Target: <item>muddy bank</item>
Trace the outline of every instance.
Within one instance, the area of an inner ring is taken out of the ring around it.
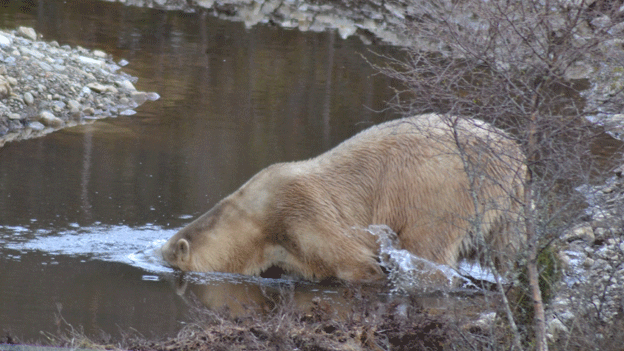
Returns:
[[[0,31],[0,147],[6,142],[42,136],[55,130],[100,118],[134,114],[134,109],[146,101],[158,99],[158,94],[137,91],[134,84],[138,79],[120,71],[120,67],[128,63],[124,61],[115,62],[109,54],[99,50],[90,50],[80,47],[73,48],[68,45],[59,45],[57,41],[44,42],[32,28],[21,27],[16,30],[8,31]]]

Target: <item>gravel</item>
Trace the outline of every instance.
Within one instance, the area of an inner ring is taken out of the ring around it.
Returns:
[[[73,48],[67,45],[60,45],[55,41],[46,42],[40,41],[34,29],[25,27],[10,31],[0,31],[0,147],[10,141],[21,140],[41,136],[58,129],[83,123],[96,119],[121,115],[131,115],[136,107],[149,100],[155,100],[159,98],[158,94],[137,91],[134,85],[136,78],[119,71],[126,61],[115,63],[110,55],[100,50],[88,50],[79,46]]]

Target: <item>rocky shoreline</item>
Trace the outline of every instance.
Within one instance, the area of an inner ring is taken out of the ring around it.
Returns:
[[[588,204],[587,212],[589,220],[578,225],[564,234],[557,245],[558,257],[561,263],[562,275],[561,280],[555,283],[554,288],[556,292],[549,304],[547,320],[549,327],[549,337],[551,341],[564,340],[570,335],[572,328],[584,325],[581,320],[586,319],[603,324],[610,324],[624,315],[624,166],[615,170],[615,174],[603,184],[595,186],[586,185],[576,190],[585,194]],[[600,339],[609,336],[598,333],[596,337]]]
[[[52,131],[106,117],[134,114],[134,109],[146,101],[158,99],[158,94],[137,91],[134,85],[136,78],[118,70],[128,62],[122,61],[115,63],[111,56],[100,50],[90,50],[80,47],[73,48],[68,45],[60,45],[55,41],[47,42],[39,40],[33,28],[21,27],[16,30],[8,31],[0,31],[0,148],[7,142],[42,136]]]

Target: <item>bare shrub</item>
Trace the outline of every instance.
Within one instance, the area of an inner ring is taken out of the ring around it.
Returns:
[[[469,117],[487,121],[510,132],[524,152],[527,169],[524,179],[524,195],[518,199],[522,204],[527,243],[525,262],[534,314],[535,348],[539,350],[547,349],[544,307],[539,282],[538,256],[541,251],[555,241],[582,217],[583,196],[574,190],[576,186],[598,179],[603,169],[598,168],[591,154],[593,143],[604,131],[590,122],[608,125],[610,116],[622,111],[623,102],[622,83],[609,80],[605,71],[615,71],[624,63],[622,52],[622,9],[612,1],[528,0],[466,0],[422,2],[412,20],[410,30],[413,46],[407,50],[405,59],[388,59],[388,65],[378,68],[381,72],[404,83],[407,89],[398,93],[393,105],[409,116],[433,111],[448,116],[449,125],[453,125],[454,116]],[[521,349],[521,330],[515,325],[513,316],[508,315],[510,326],[515,336],[514,347]],[[465,169],[472,178],[482,176],[468,157]],[[475,210],[475,226],[478,226],[480,212]],[[591,93],[582,92],[590,86]]]

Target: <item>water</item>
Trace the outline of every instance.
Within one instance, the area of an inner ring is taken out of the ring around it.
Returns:
[[[395,49],[381,46],[366,46],[355,37],[343,41],[335,31],[307,33],[260,24],[249,29],[242,23],[224,21],[202,13],[169,12],[124,6],[115,3],[77,0],[69,2],[44,0],[36,2],[13,2],[0,8],[0,27],[33,26],[46,40],[110,52],[117,62],[127,60],[124,71],[138,78],[137,89],[157,92],[162,98],[139,107],[134,115],[125,115],[55,132],[42,138],[7,144],[0,150],[0,330],[25,340],[42,338],[40,332],[55,332],[58,327],[54,316],[60,312],[66,321],[89,335],[112,334],[134,329],[147,337],[174,335],[189,318],[191,306],[198,301],[210,307],[228,306],[239,312],[243,302],[256,301],[268,308],[287,291],[291,298],[304,305],[316,296],[340,302],[341,289],[299,282],[223,275],[178,275],[165,266],[154,250],[167,238],[237,188],[259,170],[275,162],[305,159],[317,155],[370,125],[394,117],[383,110],[395,83],[375,73],[361,55],[376,59],[368,50],[391,54]]]

